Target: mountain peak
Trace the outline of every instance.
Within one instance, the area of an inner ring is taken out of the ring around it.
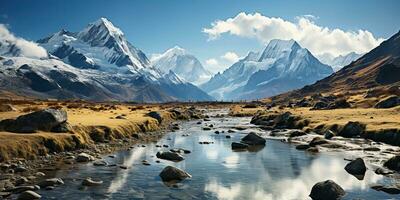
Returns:
[[[279,55],[281,55],[286,52],[293,51],[295,51],[302,48],[301,47],[295,40],[292,39],[288,40],[274,39],[270,41],[264,50],[262,54],[259,59],[259,61],[261,61],[268,58],[275,58]]]
[[[186,50],[178,46],[174,46],[174,47],[166,51],[166,55],[167,54],[183,55],[186,54]]]
[[[123,32],[118,28],[114,26],[112,22],[107,19],[107,18],[102,17],[100,18],[94,22],[89,24],[87,28],[89,30],[94,27],[97,27],[99,31],[106,31],[110,33],[111,35],[115,36],[117,35],[122,36],[123,34]]]

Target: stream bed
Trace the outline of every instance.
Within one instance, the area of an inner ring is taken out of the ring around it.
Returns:
[[[394,180],[367,170],[364,180],[359,180],[345,171],[344,167],[349,162],[344,159],[347,155],[343,152],[332,152],[312,153],[296,150],[294,145],[268,138],[265,147],[252,149],[251,151],[233,151],[230,144],[234,141],[239,141],[247,133],[254,131],[260,131],[257,127],[249,124],[251,118],[227,118],[212,118],[199,124],[195,121],[182,122],[178,131],[168,133],[156,143],[135,145],[133,149],[116,152],[114,158],[106,156],[104,158],[108,163],[127,166],[127,169],[122,169],[117,166],[95,166],[91,163],[77,165],[74,169],[65,169],[57,171],[53,175],[64,180],[65,184],[48,191],[41,190],[42,199],[229,199],[280,199],[284,200],[295,199],[307,199],[313,185],[318,182],[330,179],[339,184],[347,193],[344,199],[393,199],[400,198],[398,195],[391,195],[371,189],[372,184],[391,184]],[[193,177],[173,185],[164,184],[158,174],[169,164],[184,170],[191,174]],[[158,151],[167,151],[172,148],[182,148],[190,150],[190,154],[184,154],[185,160],[178,162],[173,162],[159,159],[155,156]],[[89,177],[105,182],[101,186],[85,187],[81,186],[82,179]],[[214,124],[212,130],[202,130],[207,125]],[[234,130],[236,126],[245,127],[245,130]],[[143,165],[141,160],[147,160],[151,165]],[[198,144],[204,141],[213,142],[210,144]],[[168,145],[169,147],[156,147],[156,145]],[[236,131],[232,133],[228,133],[229,128]],[[224,133],[216,134],[216,130]],[[226,138],[227,134],[232,138]]]

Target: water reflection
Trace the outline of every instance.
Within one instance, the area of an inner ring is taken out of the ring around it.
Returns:
[[[249,181],[240,181],[232,183],[226,183],[222,180],[218,180],[213,178],[207,182],[203,191],[212,193],[219,199],[231,200],[232,199],[280,199],[284,200],[293,199],[307,199],[312,186],[317,182],[329,179],[333,180],[341,186],[345,191],[359,190],[363,191],[369,189],[370,185],[378,183],[383,177],[377,175],[370,171],[365,174],[364,181],[360,181],[354,177],[344,172],[343,166],[345,165],[345,161],[341,158],[328,156],[316,159],[307,167],[303,167],[299,175],[294,178],[276,178],[272,175],[268,175],[264,174],[255,180]],[[263,171],[263,173],[268,173],[267,171]]]

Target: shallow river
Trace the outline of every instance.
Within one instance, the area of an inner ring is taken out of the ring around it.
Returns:
[[[251,152],[247,151],[237,152],[232,151],[230,147],[232,141],[240,141],[244,134],[257,129],[249,124],[250,118],[228,118],[220,119],[216,118],[199,126],[195,121],[181,123],[181,130],[167,134],[157,144],[166,144],[171,148],[158,148],[153,144],[148,144],[144,147],[138,146],[129,151],[121,151],[116,153],[116,158],[104,158],[110,163],[123,164],[129,167],[128,169],[121,169],[117,167],[103,167],[95,166],[91,163],[79,165],[77,169],[58,171],[55,176],[63,179],[66,184],[51,191],[40,191],[44,199],[286,199],[307,199],[313,185],[317,182],[332,179],[342,187],[347,193],[344,199],[395,199],[399,197],[372,190],[370,186],[379,183],[390,182],[391,180],[368,170],[362,182],[348,173],[343,169],[347,162],[343,153],[325,153],[313,154],[295,149],[294,146],[277,140],[268,139],[265,148],[255,149]],[[166,165],[172,165],[180,168],[190,173],[193,177],[171,187],[164,184],[158,175]],[[188,149],[192,153],[184,155],[185,160],[177,163],[164,160],[157,164],[155,154],[161,150],[166,151],[173,147]],[[105,181],[101,186],[83,188],[80,183],[84,177],[90,177]],[[245,130],[227,134],[227,130],[237,125],[249,127]],[[214,125],[214,129],[209,131],[202,130],[206,123]],[[150,161],[151,165],[147,166],[140,164],[143,159]],[[210,141],[214,144],[199,144],[200,141]],[[225,133],[215,134],[214,130],[225,131]],[[233,138],[225,138],[229,134]],[[181,136],[188,133],[190,136]]]

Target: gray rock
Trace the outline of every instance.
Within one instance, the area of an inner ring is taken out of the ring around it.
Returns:
[[[231,148],[234,149],[245,149],[249,147],[249,145],[243,143],[233,142],[232,141]]]
[[[76,157],[76,161],[79,162],[86,162],[93,161],[94,159],[94,157],[86,153],[81,153]]]
[[[390,186],[376,185],[377,186],[372,186],[371,188],[378,191],[382,191],[389,194],[400,194],[400,189],[394,186]]]
[[[329,130],[327,130],[324,135],[325,140],[326,139],[330,139],[334,137],[335,135],[335,133],[333,131]]]
[[[38,183],[38,185],[42,188],[44,188],[50,186],[54,186],[63,185],[64,183],[62,179],[58,178],[53,178],[49,179],[46,179]]]
[[[296,148],[298,150],[305,150],[311,147],[309,146],[311,145],[305,144],[299,144],[301,145],[297,145]]]
[[[400,98],[398,96],[394,95],[388,97],[383,99],[377,103],[374,107],[377,108],[389,108],[394,107],[398,105],[400,105]]]
[[[343,199],[341,198],[345,195],[345,191],[337,184],[333,181],[331,180],[327,180],[325,181],[316,183],[312,188],[311,192],[309,196],[314,200],[334,200]]]
[[[183,180],[187,178],[191,178],[191,175],[188,173],[178,168],[171,166],[166,166],[159,175],[163,181],[179,181]]]
[[[85,186],[98,186],[104,183],[103,182],[103,181],[100,180],[96,181],[91,179],[93,178],[88,177],[90,178],[87,178],[82,181],[82,185]]]
[[[310,141],[309,146],[314,147],[318,145],[326,144],[329,142],[321,137],[315,137]]]
[[[25,191],[32,190],[30,191],[38,190],[38,188],[34,186],[17,186],[19,187],[15,187],[7,190],[6,191],[14,193],[21,193]],[[40,187],[39,188],[40,190]]]
[[[383,175],[393,174],[393,172],[385,169],[381,167],[378,167],[375,171],[376,174]]]
[[[292,130],[294,131],[290,131],[289,136],[289,137],[293,138],[291,137],[297,137],[306,135],[307,133],[303,131],[299,130]]]
[[[20,177],[16,180],[15,185],[18,186],[24,184],[28,182],[28,179],[27,178],[22,176],[23,177]]]
[[[41,197],[42,196],[32,191],[28,190],[29,191],[26,191],[22,193],[18,196],[17,200],[29,200],[40,199]]]
[[[4,120],[0,122],[3,129],[10,132],[23,133],[33,133],[37,131],[51,131],[55,127],[67,121],[67,115],[66,111],[59,109],[46,109],[20,116],[14,120],[10,119]]]
[[[167,152],[159,151],[161,152],[157,152],[156,157],[157,155],[157,158],[173,161],[180,161],[184,160],[184,156],[183,158],[179,153],[171,152]]]
[[[150,112],[146,115],[155,119],[160,123],[162,123],[163,119],[161,113],[154,111]]]
[[[400,156],[398,155],[397,155],[393,157],[388,160],[384,163],[384,166],[391,170],[398,171],[400,171]]]
[[[259,136],[257,133],[251,132],[240,140],[242,141],[242,142],[249,145],[265,145],[266,141],[263,137]]]
[[[355,122],[349,121],[342,129],[339,133],[340,136],[349,138],[356,137],[357,137],[364,133],[366,128],[366,125],[359,122]]]
[[[98,160],[92,163],[94,164],[92,165],[97,166],[106,166],[109,164],[104,160]]]
[[[354,175],[358,178],[360,179],[358,175],[362,175],[361,181],[362,180],[364,176],[367,169],[365,165],[364,160],[361,158],[357,158],[349,163],[345,166],[345,170],[350,174]]]

